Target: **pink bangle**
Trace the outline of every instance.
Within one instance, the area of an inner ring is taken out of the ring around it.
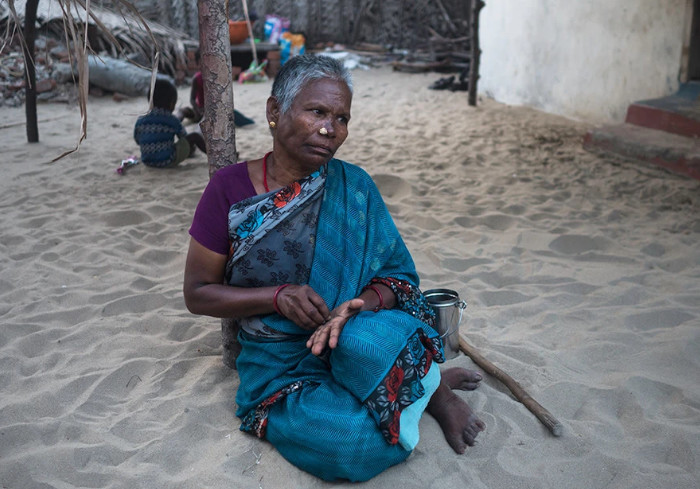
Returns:
[[[378,288],[373,285],[367,285],[364,289],[364,290],[369,289],[375,292],[377,295],[379,299],[379,305],[373,309],[375,313],[384,308],[384,305],[383,296]]]
[[[274,309],[280,316],[284,316],[278,306],[277,301],[279,293],[285,288],[292,284],[281,284],[276,290],[273,297],[273,305]]]

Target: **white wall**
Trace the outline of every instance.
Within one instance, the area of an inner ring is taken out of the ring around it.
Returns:
[[[480,16],[480,40],[482,51],[478,91],[501,102],[516,105],[526,105],[572,118],[594,122],[622,122],[630,102],[668,95],[678,90],[683,45],[687,43],[686,18],[691,11],[689,0],[487,0]]]

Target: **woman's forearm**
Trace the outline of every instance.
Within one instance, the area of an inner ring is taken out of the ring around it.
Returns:
[[[221,318],[236,317],[247,317],[257,315],[268,314],[274,312],[273,299],[277,287],[243,288],[220,284],[204,284],[185,291],[185,302],[188,309],[192,313]]]
[[[396,298],[394,292],[388,286],[377,283],[372,283],[371,285],[366,287],[360,295],[359,298],[363,299],[365,303],[362,309],[363,310],[391,309],[395,307],[396,303]]]
[[[236,287],[223,284],[209,284],[192,285],[186,287],[184,293],[186,306],[191,313],[221,318],[234,317],[247,317],[268,314],[275,312],[274,299],[278,286],[252,288]],[[396,304],[396,297],[393,291],[386,285],[375,283],[363,290],[359,297],[365,302],[362,310],[372,311],[382,309],[393,309]],[[287,290],[290,291],[297,288],[298,286]]]

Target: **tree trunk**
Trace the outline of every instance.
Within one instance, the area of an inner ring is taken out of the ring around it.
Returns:
[[[34,62],[34,54],[36,34],[36,21],[38,4],[39,0],[28,0],[25,8],[24,43],[25,77],[25,110],[27,139],[29,143],[34,143],[39,141],[37,110],[36,74]]]
[[[151,70],[143,68],[121,59],[117,59],[102,55],[87,54],[88,59],[89,77],[90,84],[109,91],[121,93],[129,96],[148,97],[152,74]]]
[[[235,142],[234,112],[230,44],[228,28],[228,1],[198,0],[199,15],[200,65],[204,86],[204,115],[200,126],[206,142],[210,176],[221,167],[237,163],[237,154]],[[223,361],[225,365],[235,369],[235,360],[241,348],[237,340],[238,333],[231,320],[226,318],[221,320],[223,347]]]
[[[199,0],[198,5],[199,10],[200,68],[202,73],[204,88],[204,115],[200,126],[207,145],[207,153],[210,175],[220,168],[237,162],[237,154],[235,140],[234,111],[230,46],[226,5],[225,1]]]

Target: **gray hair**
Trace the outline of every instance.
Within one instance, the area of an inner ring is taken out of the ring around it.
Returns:
[[[320,79],[332,79],[346,84],[351,94],[353,89],[351,76],[349,70],[339,61],[331,57],[322,55],[305,54],[292,57],[284,64],[276,76],[272,88],[272,94],[277,100],[281,113],[286,113],[290,108],[294,100],[304,85],[312,81]]]

